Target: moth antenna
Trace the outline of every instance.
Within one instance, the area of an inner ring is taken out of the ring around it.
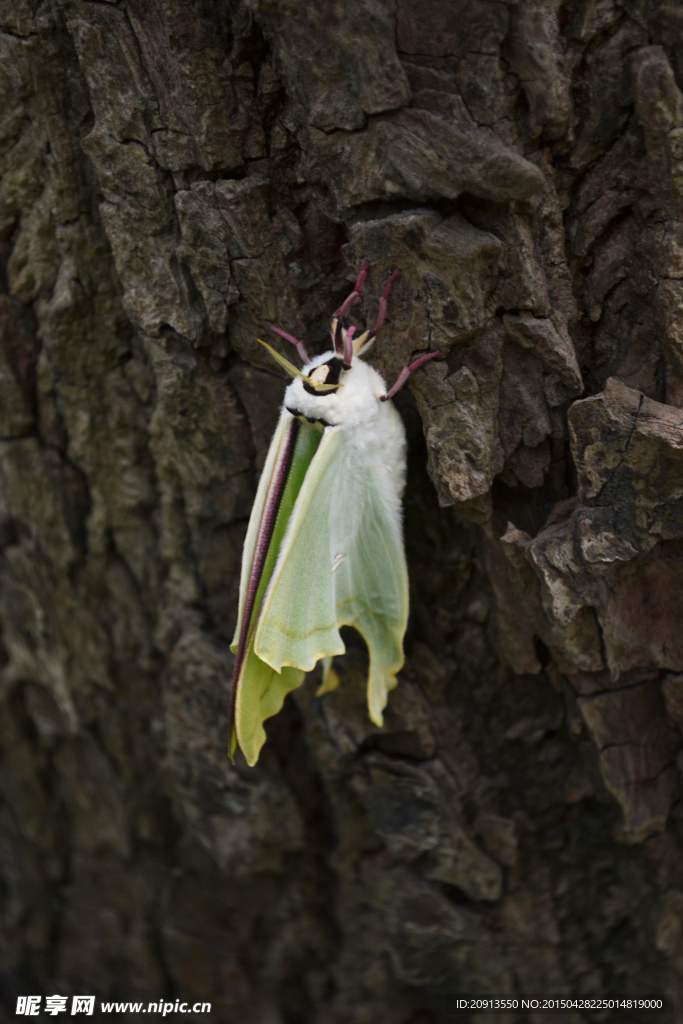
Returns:
[[[400,269],[395,269],[391,275],[388,281],[383,294],[380,300],[378,314],[374,332],[376,335],[381,329],[385,319],[389,297],[391,293],[394,283],[401,274]]]
[[[414,371],[427,362],[431,360],[443,356],[439,350],[435,352],[426,354],[420,357],[411,364],[403,369],[391,389],[384,395],[380,396],[380,401],[385,401],[392,398],[403,386]]]
[[[362,289],[369,265],[369,261],[365,260],[362,263],[359,275],[353,290],[336,311],[333,316],[341,319],[346,316],[353,305],[360,301],[362,293]]]
[[[303,343],[290,334],[276,326],[271,324],[268,328],[296,346],[298,352],[303,363],[306,364],[310,362],[310,359]]]
[[[354,338],[353,347],[353,353],[354,357],[368,350],[374,342],[375,336],[374,332],[366,330],[363,333]]]
[[[299,378],[312,387],[317,391],[324,392],[336,390],[341,386],[338,384],[321,384],[315,383],[307,376],[299,370],[288,360],[267,343],[260,339],[256,340],[265,347],[278,364],[282,366],[290,376]]]
[[[355,325],[351,325],[344,333],[344,352],[343,363],[344,369],[348,369],[351,367],[353,355],[353,336],[355,332]]]
[[[337,318],[335,313],[332,320],[332,337],[335,353],[336,355],[341,357],[344,353],[344,347],[341,320]]]

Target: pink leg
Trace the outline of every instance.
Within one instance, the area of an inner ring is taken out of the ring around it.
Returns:
[[[346,335],[346,342],[342,345],[342,336],[341,319],[346,316],[352,306],[361,300],[362,289],[370,262],[364,260],[356,283],[353,290],[333,315],[333,339],[335,351],[338,356],[343,356],[344,366],[348,369],[351,365],[353,354],[353,347],[351,342],[355,327],[350,327]],[[388,300],[394,284],[401,272],[397,269],[391,275],[380,300],[376,326],[368,337],[372,338],[380,331],[385,319]]]
[[[352,291],[342,304],[335,312],[333,316],[340,319],[347,315],[351,307],[361,299],[362,289],[369,265],[369,261],[363,261],[357,281]]]
[[[283,330],[274,325],[269,325],[271,330],[290,342],[295,345],[303,363],[307,364],[310,360],[303,343]]]
[[[427,362],[435,358],[441,357],[442,353],[439,351],[426,354],[420,357],[411,364],[403,369],[395,383],[385,395],[380,396],[380,401],[385,401],[392,398],[402,387],[408,379],[411,373]]]
[[[378,333],[383,325],[386,314],[388,301],[395,280],[400,276],[401,272],[398,268],[391,275],[380,300],[377,320],[374,330],[374,334]]]
[[[353,345],[352,341],[355,330],[355,325],[351,325],[346,331],[344,343],[344,351],[343,356],[344,364],[344,368],[347,369],[351,367],[353,355]]]

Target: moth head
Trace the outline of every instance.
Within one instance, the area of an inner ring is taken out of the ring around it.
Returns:
[[[334,357],[326,363],[314,368],[307,377],[283,356],[268,344],[260,339],[257,339],[269,352],[274,359],[293,377],[300,378],[304,383],[304,388],[310,393],[319,395],[335,391],[342,386],[339,380],[340,373],[343,366],[342,361]],[[331,365],[339,363],[338,370]]]

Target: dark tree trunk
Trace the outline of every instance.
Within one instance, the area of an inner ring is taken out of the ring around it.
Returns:
[[[96,994],[100,999],[210,1001],[213,1020],[262,1024],[419,1024],[448,1021],[457,993],[678,993],[683,973],[683,819],[678,761],[683,706],[683,12],[660,0],[124,0],[2,0],[0,395],[0,795],[0,982],[10,1018],[19,994]],[[406,666],[382,731],[369,724],[364,701],[365,652],[351,640],[338,692],[317,699],[315,672],[269,725],[269,739],[257,769],[227,762],[229,690],[241,542],[285,382],[256,341],[272,321],[323,351],[329,318],[365,257],[371,262],[364,313],[371,320],[389,271],[403,270],[373,362],[391,382],[411,355],[439,347],[447,358],[424,367],[397,401],[411,438],[405,524],[412,599]],[[457,1020],[524,1021],[516,1014]]]

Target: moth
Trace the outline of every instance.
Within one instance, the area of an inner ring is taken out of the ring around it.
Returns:
[[[238,745],[249,765],[255,765],[265,740],[264,721],[279,712],[287,693],[300,685],[306,673],[323,660],[322,694],[338,685],[331,659],[345,650],[339,630],[342,625],[353,626],[365,640],[369,651],[368,704],[370,719],[381,727],[388,694],[397,684],[396,675],[404,663],[403,642],[408,616],[408,581],[402,534],[401,503],[406,473],[406,439],[401,418],[390,400],[415,369],[442,353],[428,352],[403,370],[389,391],[379,373],[363,360],[384,322],[389,294],[400,271],[393,272],[381,298],[375,327],[357,335],[355,326],[342,323],[359,300],[369,264],[365,260],[354,289],[330,319],[333,349],[310,359],[302,342],[273,325],[271,329],[296,346],[304,366],[300,370],[259,338],[275,360],[294,378],[285,391],[281,414],[263,469],[245,539],[240,583],[238,619],[232,649],[236,656],[232,686],[231,759]]]

